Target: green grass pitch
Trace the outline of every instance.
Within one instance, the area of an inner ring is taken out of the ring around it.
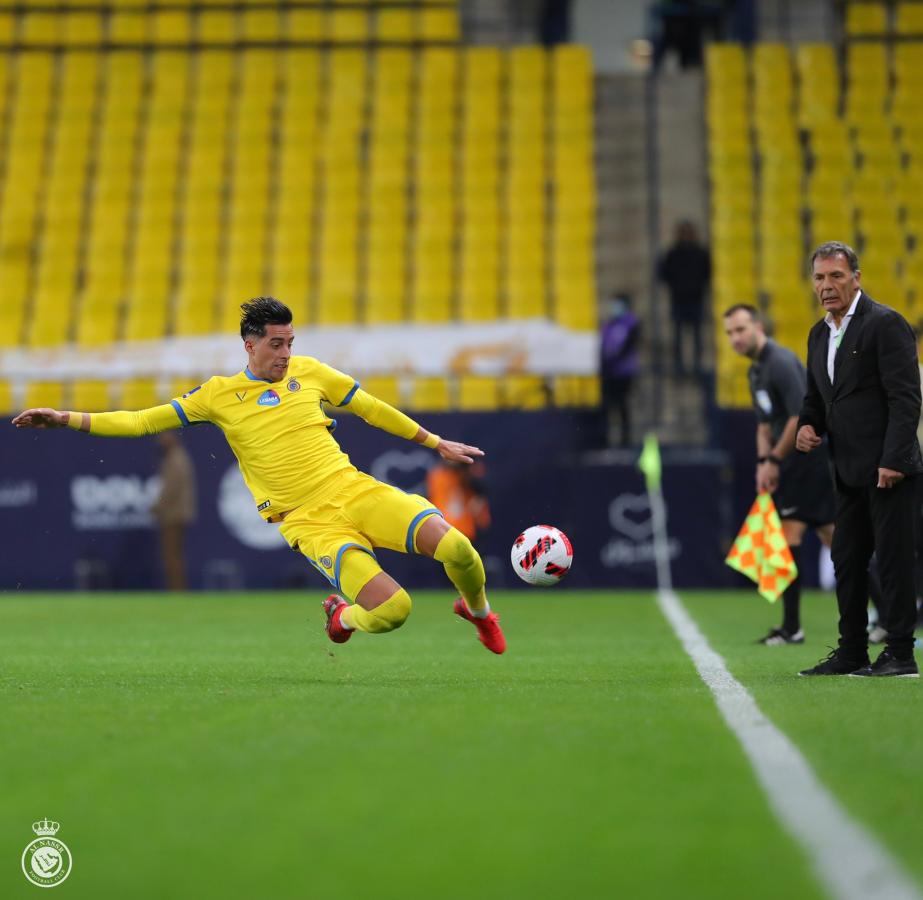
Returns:
[[[65,898],[471,898],[765,898],[795,900],[825,896],[801,850],[779,827],[743,753],[649,593],[581,593],[560,589],[492,595],[508,635],[509,652],[499,659],[482,649],[471,626],[451,615],[451,593],[416,593],[414,614],[400,632],[334,646],[322,634],[321,594],[147,595],[4,595],[0,597],[0,751],[3,778],[0,823],[0,898],[35,898],[38,890],[20,872],[20,857],[37,818],[55,818],[73,855],[73,872],[53,896]],[[834,600],[820,593],[805,598],[806,646],[763,649],[750,643],[779,617],[752,593],[682,594],[702,630],[771,719],[791,737],[829,788],[923,884],[923,724],[920,681],[799,680],[793,673],[824,655],[835,633]]]

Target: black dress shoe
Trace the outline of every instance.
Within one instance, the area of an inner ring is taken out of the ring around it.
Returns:
[[[919,672],[917,664],[912,654],[908,657],[904,658],[895,657],[889,650],[885,649],[879,656],[874,663],[851,673],[853,675],[859,677],[900,677],[919,678]]]
[[[838,648],[830,652],[827,657],[811,668],[799,672],[799,676],[848,675],[869,666],[868,656],[850,656],[843,653],[842,649]]]

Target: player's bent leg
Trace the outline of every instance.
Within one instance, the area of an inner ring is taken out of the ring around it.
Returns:
[[[345,608],[339,617],[342,628],[370,633],[384,633],[399,628],[409,616],[412,604],[409,594],[393,579],[381,569],[374,557],[360,550],[348,550],[344,555],[340,576],[340,583],[345,594],[355,599],[355,603]]]
[[[484,617],[490,612],[485,592],[486,576],[481,558],[467,537],[440,518],[432,517],[421,525],[416,538],[417,549],[422,553],[429,555],[443,564],[447,575],[464,599],[470,610],[475,616]]]
[[[409,594],[398,585],[397,590],[389,597],[382,602],[378,603],[371,609],[364,609],[362,593],[358,598],[357,603],[347,607],[341,616],[341,623],[346,627],[369,633],[384,633],[395,630],[405,622],[411,612],[412,604]],[[366,587],[375,587],[372,583]]]
[[[454,613],[475,625],[479,639],[486,648],[497,654],[502,654],[506,648],[506,640],[499,623],[499,617],[490,610],[486,596],[484,567],[479,555],[467,537],[440,519],[431,519],[423,523],[417,537],[417,548],[443,564],[449,578],[462,595],[454,604]],[[427,530],[431,522],[433,527]]]

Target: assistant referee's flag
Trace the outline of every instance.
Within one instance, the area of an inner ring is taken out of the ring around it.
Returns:
[[[798,572],[781,527],[781,523],[770,493],[760,493],[756,499],[725,561],[730,566],[753,580],[757,585],[759,593],[771,602],[775,602],[797,576]]]

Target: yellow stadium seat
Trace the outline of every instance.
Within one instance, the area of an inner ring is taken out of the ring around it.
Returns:
[[[884,2],[847,2],[846,7],[845,26],[847,34],[851,36],[857,36],[884,35],[887,30],[887,8]]]
[[[0,308],[0,347],[21,347],[23,339],[23,330],[25,319],[23,302],[19,300],[14,303],[4,303]]]
[[[895,30],[897,34],[918,36],[923,35],[923,6],[915,2],[901,2],[896,4],[895,23]]]
[[[8,47],[12,45],[14,40],[16,30],[17,18],[14,14],[5,11],[0,13],[0,47]],[[5,78],[3,86],[5,87]]]
[[[438,9],[440,8],[423,7],[420,11],[419,29],[420,37],[423,41],[458,41],[460,37],[460,28],[457,8]]]
[[[12,388],[9,382],[0,380],[0,413],[7,414],[17,411],[14,407],[14,402]]]
[[[63,36],[63,22],[62,17],[55,13],[39,12],[26,12],[21,16],[19,39],[24,46],[47,46],[59,44]]]
[[[117,405],[122,409],[131,410],[146,409],[160,404],[160,399],[157,384],[154,379],[146,378],[136,378],[127,380],[118,385],[118,394]]]
[[[157,296],[136,296],[129,306],[125,326],[124,339],[131,341],[158,340],[166,336],[168,315],[166,294]]]
[[[360,378],[360,385],[363,390],[380,400],[396,407],[402,406],[400,386],[398,379],[393,376],[368,376]]]
[[[237,37],[237,14],[221,10],[201,10],[198,15],[196,35],[199,42],[203,44],[225,44],[234,42]]]
[[[544,378],[534,375],[512,374],[506,376],[503,381],[503,406],[507,408],[529,410],[543,408],[548,405],[550,398],[550,391]]]
[[[408,42],[416,38],[416,23],[413,11],[399,8],[379,8],[376,13],[375,32],[376,38],[380,41]]]
[[[167,44],[187,44],[190,39],[191,27],[190,14],[184,10],[169,10],[161,9],[154,11],[151,15],[151,39],[154,44],[162,45]]]
[[[74,410],[84,412],[97,412],[111,409],[110,386],[109,382],[79,380],[72,383],[68,405]]]
[[[279,12],[275,9],[249,9],[245,8],[241,14],[240,25],[240,36],[244,41],[267,42],[274,42],[280,39],[280,21]]]
[[[552,384],[552,396],[556,406],[567,407],[598,407],[601,400],[601,392],[598,378],[594,376],[576,375],[560,375],[554,377]]]
[[[342,9],[333,9],[328,11],[327,32],[328,39],[336,43],[361,42],[368,40],[369,34],[369,14],[364,10]]]
[[[72,47],[83,46],[98,46],[102,40],[102,18],[98,12],[70,12],[62,16],[63,22],[63,30],[62,39],[65,44]]]
[[[172,323],[173,334],[180,336],[190,336],[208,334],[214,331],[216,321],[216,317],[214,305],[215,295],[213,291],[201,291],[197,285],[193,284],[183,288],[180,292],[178,305]]]
[[[543,318],[547,316],[546,287],[544,280],[540,272],[536,271],[531,273],[527,272],[511,274],[505,279],[506,315],[512,318]]]
[[[115,45],[132,45],[145,43],[148,38],[148,16],[135,11],[123,11],[115,10],[110,14],[108,37],[109,42]]]
[[[450,396],[449,384],[445,378],[433,377],[418,377],[413,379],[410,400],[410,409],[435,412],[448,410],[453,406]]]
[[[392,281],[383,279],[371,280],[366,285],[363,321],[367,324],[372,325],[395,324],[406,321],[408,317],[405,307],[405,289],[403,277],[399,276]]]
[[[493,411],[501,407],[501,381],[495,377],[475,375],[462,375],[458,378],[457,391],[457,408],[464,411],[473,411],[478,410]]]
[[[61,382],[41,381],[29,381],[26,386],[23,404],[24,408],[49,407],[56,409],[64,408],[64,386]]]
[[[319,41],[325,37],[325,28],[324,13],[318,9],[291,8],[287,12],[283,33],[288,40],[295,41]]]

